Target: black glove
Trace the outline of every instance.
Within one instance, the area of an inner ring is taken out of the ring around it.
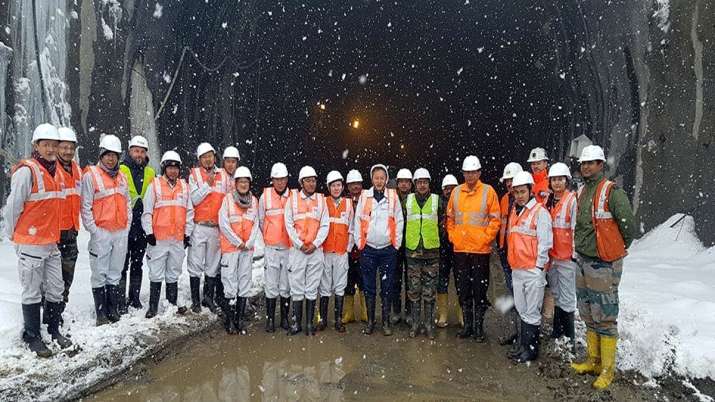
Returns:
[[[156,246],[156,239],[154,235],[155,234],[150,234],[146,236],[147,243],[152,246]]]
[[[185,249],[189,247],[191,247],[190,236],[186,235],[183,240],[184,248]]]

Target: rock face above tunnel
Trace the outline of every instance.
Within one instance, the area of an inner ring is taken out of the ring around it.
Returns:
[[[148,1],[140,0],[75,1],[59,7],[54,2],[36,2],[40,23],[39,52],[55,49],[44,35],[62,17],[68,57],[53,64],[63,67],[67,91],[61,100],[71,105],[72,114],[57,117],[56,124],[70,119],[82,142],[81,160],[95,161],[99,133],[114,132],[126,139],[140,130],[164,150],[176,147],[188,158],[198,142],[208,140],[219,146],[239,143],[260,177],[276,154],[293,153],[296,164],[311,153],[312,141],[293,137],[282,149],[275,138],[297,119],[304,119],[306,138],[311,136],[312,124],[296,104],[306,109],[313,100],[290,97],[290,85],[305,86],[312,69],[289,53],[306,40],[289,28],[314,20],[314,16],[343,6],[350,13],[351,6],[327,1],[310,12],[300,5],[276,6],[255,1],[212,1],[208,7],[202,2],[183,0]],[[503,137],[516,155],[525,155],[532,143],[541,143],[555,150],[553,158],[567,159],[572,139],[584,135],[605,147],[609,156],[610,173],[630,194],[645,231],[676,212],[692,213],[702,241],[715,243],[715,232],[709,229],[715,218],[712,142],[715,135],[715,46],[715,2],[711,0],[674,1],[662,0],[614,0],[583,2],[554,1],[527,11],[539,26],[543,44],[535,50],[534,74],[561,95],[553,101],[555,113],[531,118],[552,119],[555,123],[529,142]],[[23,85],[36,71],[32,23],[31,0],[0,0],[0,41],[1,58],[0,105],[5,105],[0,121],[6,167],[26,152],[27,128],[40,123],[26,118],[27,110],[37,110],[41,101],[27,98]],[[355,55],[396,51],[401,44],[362,43],[356,42]],[[412,29],[430,30],[435,20],[460,10],[441,8]],[[281,115],[282,122],[261,126],[259,116]],[[265,103],[265,94],[285,94],[279,102]],[[462,7],[492,7],[491,2],[473,2]],[[276,84],[271,69],[280,69],[283,79]],[[185,135],[200,125],[202,134],[192,137]],[[45,120],[53,120],[52,107],[45,107]],[[365,152],[357,164],[369,163],[370,154]],[[394,149],[395,160],[386,162],[399,163],[400,149]],[[261,64],[272,52],[270,68]],[[481,54],[484,44],[475,44],[475,53]],[[423,45],[425,54],[431,53],[430,42]],[[326,79],[313,71],[314,81]],[[368,28],[374,19],[363,16]],[[329,51],[324,53],[326,64],[332,57]],[[306,19],[296,24],[291,15]],[[517,2],[504,7],[522,8]],[[510,23],[502,12],[505,28]],[[453,161],[446,169],[457,168]],[[431,61],[450,64],[450,60]],[[265,24],[275,24],[267,31]]]

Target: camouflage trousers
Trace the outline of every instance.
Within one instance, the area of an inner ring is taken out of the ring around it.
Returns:
[[[619,302],[618,289],[622,273],[623,259],[611,262],[607,262],[589,257],[578,255],[577,260],[578,268],[576,272],[576,284],[579,315],[588,328],[603,336],[618,336],[617,320],[619,311]]]
[[[408,299],[412,302],[418,303],[421,299],[428,303],[434,302],[439,280],[439,275],[440,263],[439,258],[419,259],[406,257],[408,285]]]

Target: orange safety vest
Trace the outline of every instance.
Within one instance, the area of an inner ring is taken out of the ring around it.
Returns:
[[[106,230],[112,232],[128,228],[128,189],[126,179],[123,174],[119,173],[113,178],[107,174],[104,170],[97,166],[93,165],[87,167],[85,174],[89,174],[93,181],[94,191],[92,210],[95,223],[98,227]]]
[[[323,194],[315,193],[315,199],[303,199],[299,194],[301,190],[291,190],[291,206],[293,214],[294,227],[304,245],[310,245],[315,241],[320,225],[321,217],[325,207],[325,200]]]
[[[154,194],[154,208],[152,218],[152,227],[154,235],[157,240],[170,240],[183,241],[185,234],[187,205],[189,201],[189,195],[188,186],[183,179],[178,179],[173,188],[170,185],[168,179],[164,176],[162,176],[152,182]]]
[[[333,253],[341,255],[346,254],[349,240],[349,227],[354,215],[351,198],[342,197],[338,207],[333,200],[326,200],[329,214],[330,226],[327,238],[323,244],[323,249],[325,253]]]
[[[61,208],[60,229],[63,231],[73,229],[77,231],[80,229],[80,220],[79,220],[81,204],[81,171],[79,166],[75,161],[71,161],[71,173],[65,170],[61,162],[57,161],[56,167],[57,175],[61,175],[64,199],[61,203]]]
[[[263,224],[263,233],[264,243],[268,246],[290,248],[290,240],[285,227],[284,211],[288,198],[278,194],[272,187],[266,187],[263,192],[263,196],[265,211],[265,216]]]
[[[507,255],[509,264],[512,269],[531,269],[536,267],[536,262],[538,254],[537,225],[537,220],[539,212],[544,208],[538,201],[533,208],[529,209],[525,207],[521,214],[517,216],[516,208],[513,208],[509,219],[509,226],[507,238]]]
[[[463,192],[464,185],[457,186],[452,192],[448,206],[448,230],[449,238],[453,245],[455,252],[461,252],[487,254],[491,252],[491,248],[499,229],[495,230],[493,237],[488,232],[489,227],[494,219],[500,225],[501,212],[499,205],[491,205],[490,200],[491,193],[498,204],[496,194],[492,187],[480,181],[472,192]],[[453,216],[453,221],[449,218],[450,206]]]
[[[363,250],[366,244],[372,210],[373,208],[373,196],[369,197],[366,195],[366,191],[363,191],[360,197],[360,203],[362,203],[362,211],[360,211],[361,230],[360,239],[358,246],[358,250]],[[388,206],[388,226],[392,247],[399,248],[400,246],[397,241],[395,209],[395,205],[400,202],[396,190],[392,189],[385,189],[385,197],[387,198]]]
[[[499,247],[503,249],[506,244],[506,239],[508,219],[510,213],[509,208],[509,198],[510,194],[508,192],[502,196],[500,200],[500,207],[501,219],[500,232],[498,241]]]
[[[252,231],[257,218],[258,203],[256,198],[252,195],[252,200],[251,207],[245,209],[238,206],[231,195],[224,198],[223,203],[227,206],[229,222],[234,233],[245,243],[249,240]],[[221,231],[220,238],[221,249],[222,253],[228,253],[237,252],[238,249]]]
[[[198,223],[209,222],[216,224],[218,223],[218,214],[223,199],[229,186],[229,181],[227,175],[223,169],[217,169],[214,175],[214,186],[210,187],[208,195],[201,202],[194,206],[194,221]],[[192,169],[191,174],[197,186],[202,187],[208,178],[208,174],[203,168],[197,167]]]
[[[613,217],[608,205],[611,192],[615,184],[609,180],[603,179],[598,185],[594,195],[591,211],[592,221],[596,236],[596,242],[598,258],[609,263],[625,257],[627,253],[624,240],[619,227],[616,221]],[[580,197],[583,188],[580,188],[578,196]]]
[[[22,161],[13,169],[13,173],[22,166],[28,167],[32,173],[32,189],[30,195],[23,205],[23,210],[15,226],[13,234],[12,241],[17,244],[36,245],[45,245],[57,243],[60,238],[60,210],[63,196],[61,176],[53,176],[40,164],[36,160],[28,159]]]
[[[552,218],[553,238],[553,246],[549,253],[552,258],[559,260],[563,260],[567,261],[573,259],[573,248],[574,230],[572,227],[573,218],[571,214],[572,209],[577,198],[573,192],[567,191],[550,212]]]

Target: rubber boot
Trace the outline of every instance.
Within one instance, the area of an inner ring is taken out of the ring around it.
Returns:
[[[289,298],[280,297],[280,312],[281,318],[280,323],[280,327],[285,330],[290,330],[290,324],[288,319],[289,315],[290,304],[291,302]]]
[[[192,313],[200,313],[202,308],[201,309],[200,294],[200,277],[190,277],[190,289],[192,302],[191,309]]]
[[[434,301],[430,302],[425,302],[424,307],[424,323],[426,336],[431,340],[434,340],[436,335],[435,330],[434,309],[435,305]]]
[[[471,337],[473,334],[474,318],[473,303],[470,299],[462,309],[462,314],[463,326],[462,330],[457,333],[457,337],[461,339],[465,339]]]
[[[564,336],[570,339],[571,347],[571,352],[575,354],[575,339],[574,316],[574,312],[566,313],[568,312],[562,312],[563,316],[562,317],[562,322],[564,330]]]
[[[313,325],[316,329],[322,319],[319,307],[320,307],[320,305],[318,301],[316,299],[316,312],[314,313],[313,320]]]
[[[364,292],[359,292],[359,298],[360,313],[359,317],[362,322],[368,322],[369,320],[366,296]],[[358,293],[356,293],[356,298],[358,295]],[[374,324],[374,320],[373,318],[373,322]]]
[[[169,302],[171,304],[177,307],[177,314],[184,315],[187,311],[186,306],[177,306],[178,298],[178,282],[172,283],[166,283],[166,298]]]
[[[517,327],[517,337],[515,342],[506,354],[508,358],[513,359],[520,355],[523,351],[523,343],[522,336],[523,336],[521,320],[518,316],[516,325]]]
[[[539,349],[539,338],[540,326],[536,325],[532,325],[522,321],[523,332],[522,341],[522,352],[513,360],[517,363],[524,363],[538,359]]]
[[[96,326],[101,326],[110,323],[105,313],[106,295],[106,291],[104,287],[97,288],[93,288],[92,291],[95,305],[96,319]]]
[[[382,306],[382,327],[384,336],[391,336],[392,332],[390,314],[390,305],[388,302],[387,304],[383,303]]]
[[[140,300],[140,294],[142,279],[141,275],[138,278],[130,276],[129,283],[129,297],[128,304],[132,307],[136,309],[142,309],[143,306]]]
[[[128,313],[128,301],[126,296],[127,292],[127,278],[126,278],[129,274],[129,269],[121,278],[118,285],[118,291],[119,293],[117,301],[117,311],[119,315],[124,315]]]
[[[401,320],[402,310],[401,292],[398,292],[392,304],[392,309],[390,314],[388,314],[390,317],[390,324],[395,325],[399,324]]]
[[[224,327],[227,333],[231,335],[237,334],[238,330],[237,329],[236,321],[237,309],[237,299],[230,299],[226,298],[224,302],[225,309],[224,312]]]
[[[39,357],[48,358],[52,356],[52,352],[47,347],[42,340],[40,331],[41,321],[41,303],[36,303],[32,304],[23,304],[22,308],[24,324],[24,330],[22,336],[23,341],[27,344],[29,349]],[[47,320],[50,321],[50,317],[47,313]]]
[[[586,337],[587,345],[586,349],[587,353],[586,360],[580,363],[572,363],[571,366],[577,374],[601,374],[601,361],[600,336],[595,331],[588,329],[586,333]]]
[[[461,304],[458,301],[457,306],[457,311],[458,323],[460,327],[464,328],[464,315]]]
[[[601,390],[606,389],[612,382],[615,376],[615,371],[616,367],[615,363],[617,348],[617,337],[600,335],[601,366],[601,373],[592,385],[594,389]]]
[[[486,343],[486,335],[483,327],[484,319],[486,308],[485,306],[478,306],[474,308],[474,321],[473,336],[474,340],[478,343]]]
[[[266,315],[265,332],[270,333],[275,332],[275,314],[277,298],[266,298]]]
[[[557,339],[564,335],[563,314],[565,313],[558,306],[554,306],[552,331],[550,337],[553,339]]]
[[[119,306],[119,301],[124,297],[120,293],[118,286],[110,285],[105,285],[106,298],[105,309],[105,313],[110,322],[114,323],[120,321],[120,315],[118,310]]]
[[[334,307],[335,327],[336,332],[343,333],[347,331],[342,321],[343,313],[344,300],[344,296],[335,295]]]
[[[328,314],[329,297],[320,297],[319,312],[319,319],[317,327],[317,331],[322,331],[327,328]]]
[[[48,314],[48,332],[54,341],[59,345],[62,350],[72,346],[72,342],[67,338],[60,334],[59,330],[62,307],[62,302],[56,303],[46,301],[45,308]]]
[[[216,312],[219,316],[223,316],[223,310],[224,312],[223,305],[225,298],[223,283],[221,277],[221,273],[219,272],[214,280],[216,280],[214,296],[214,303],[216,306]]]
[[[156,316],[158,312],[158,307],[160,296],[161,289],[162,285],[162,282],[150,282],[150,290],[149,307],[145,315],[146,319],[152,318]]]
[[[410,301],[411,306],[411,321],[409,333],[409,337],[413,338],[417,336],[420,328],[420,309],[419,302],[414,302]]]
[[[344,295],[344,307],[342,315],[342,323],[347,324],[355,321],[354,310],[354,306],[355,296],[351,295]]]
[[[409,326],[413,325],[412,324],[412,312],[411,314],[412,308],[412,303],[406,301],[405,306],[405,323]]]
[[[288,335],[295,335],[302,332],[302,326],[303,304],[304,304],[303,299],[299,301],[293,301],[292,304],[293,313],[292,314],[292,322],[290,327],[288,331]]]
[[[306,335],[312,336],[316,334],[316,328],[314,324],[314,318],[316,310],[316,300],[306,300],[306,329],[305,331]]]
[[[513,325],[513,332],[505,337],[499,338],[499,345],[504,346],[513,344],[518,341],[519,323],[520,319],[514,307],[512,307],[509,312],[510,320]]]
[[[440,328],[446,328],[448,325],[448,294],[444,293],[445,294],[438,293],[436,297],[437,307],[438,313],[438,317],[436,326]]]
[[[206,274],[204,279],[203,298],[200,304],[204,307],[207,307],[212,313],[216,313],[216,305],[214,302],[214,292],[216,285],[216,278],[210,277]]]
[[[245,312],[247,301],[246,297],[237,297],[237,303],[235,312],[234,321],[236,329],[239,334],[246,334],[246,329],[243,323],[243,319],[245,315]]]
[[[376,302],[375,297],[368,296],[363,294],[364,299],[363,299],[366,305],[366,312],[367,316],[366,325],[364,329],[363,328],[363,333],[367,335],[371,335],[374,331],[375,327],[375,314]]]

